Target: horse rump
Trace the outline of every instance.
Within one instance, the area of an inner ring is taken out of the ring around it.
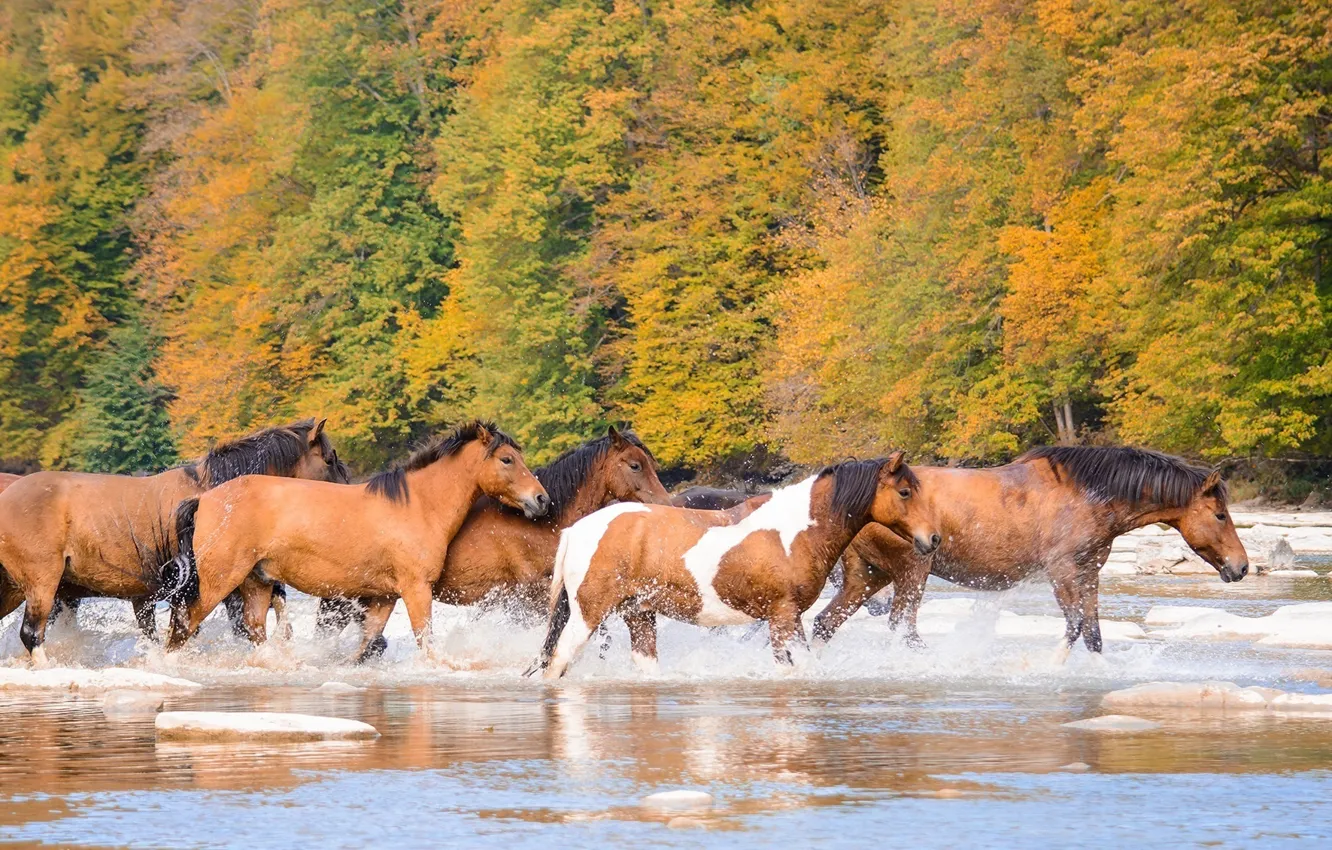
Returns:
[[[181,501],[175,510],[176,542],[174,556],[163,566],[161,588],[158,596],[169,603],[172,608],[182,608],[198,600],[200,591],[199,577],[194,545],[195,519],[200,500],[197,496]]]

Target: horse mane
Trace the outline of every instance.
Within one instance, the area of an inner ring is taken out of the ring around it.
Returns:
[[[200,461],[193,465],[185,467],[186,473],[196,482],[212,488],[243,475],[272,473],[278,475],[291,475],[308,449],[310,432],[315,426],[315,419],[305,419],[286,425],[271,427],[216,446]],[[321,432],[318,437],[321,449],[325,452],[331,451],[331,443],[326,435]]]
[[[550,500],[550,509],[545,516],[554,518],[571,502],[588,479],[594,466],[608,454],[614,440],[609,434],[589,441],[566,452],[547,465],[534,471],[535,476],[545,489]],[[634,433],[625,431],[619,433],[623,439],[643,451],[655,468],[657,462],[651,452]]]
[[[1207,469],[1191,465],[1181,458],[1146,449],[1122,447],[1049,446],[1035,448],[1018,457],[1014,463],[1029,463],[1041,460],[1048,461],[1058,481],[1062,470],[1090,501],[1103,504],[1118,500],[1136,508],[1153,503],[1172,508],[1184,507],[1192,500],[1210,473]],[[1216,489],[1223,502],[1229,497],[1223,481]]]
[[[880,472],[890,458],[884,457],[864,460],[850,460],[826,467],[820,471],[818,477],[833,476],[834,482],[831,504],[832,516],[848,523],[860,522],[867,516],[877,491]],[[905,481],[912,492],[918,491],[920,486],[918,478],[907,464],[903,462],[896,475],[896,482]]]
[[[520,447],[514,439],[501,431],[490,421],[475,420],[458,426],[446,435],[435,437],[411,454],[406,461],[374,475],[367,482],[368,493],[382,496],[392,502],[406,503],[409,499],[407,473],[421,469],[458,452],[467,444],[478,439],[483,428],[492,436],[485,455],[489,457],[500,448],[507,445],[521,451]]]

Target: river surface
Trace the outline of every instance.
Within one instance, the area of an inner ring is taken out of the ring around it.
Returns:
[[[360,668],[344,664],[355,637],[313,638],[311,599],[292,599],[297,639],[252,650],[211,619],[194,648],[172,658],[136,638],[127,604],[100,601],[52,628],[49,646],[54,663],[87,667],[119,665],[193,679],[206,687],[167,697],[167,709],[295,711],[365,720],[382,732],[375,742],[232,746],[156,742],[151,715],[107,717],[99,695],[37,690],[0,690],[0,844],[104,847],[382,847],[487,846],[775,846],[890,844],[903,847],[1116,846],[1328,846],[1332,841],[1332,714],[1284,717],[1268,712],[1137,711],[1163,726],[1143,733],[1088,733],[1061,724],[1105,713],[1098,703],[1108,690],[1143,681],[1220,679],[1314,693],[1332,689],[1332,652],[1266,647],[1247,640],[1215,641],[1160,637],[1108,642],[1102,659],[1077,648],[1064,665],[1055,662],[1055,636],[997,634],[1000,612],[1056,614],[1048,587],[1038,584],[991,596],[932,582],[927,600],[976,598],[977,608],[921,652],[899,646],[881,619],[858,614],[826,648],[799,654],[794,670],[775,669],[762,635],[663,625],[661,673],[646,678],[631,664],[622,625],[603,659],[591,644],[565,680],[553,685],[520,677],[540,642],[541,628],[439,607],[435,618],[439,660],[417,657],[398,611],[386,659]],[[1331,562],[1305,559],[1318,578],[1254,578],[1226,586],[1214,577],[1131,577],[1103,582],[1102,618],[1140,623],[1151,605],[1203,605],[1253,617],[1295,602],[1332,600]],[[714,795],[710,808],[667,812],[641,803],[646,794],[696,788]],[[0,666],[22,666],[13,616],[0,625]],[[314,690],[328,680],[364,688],[331,694]]]

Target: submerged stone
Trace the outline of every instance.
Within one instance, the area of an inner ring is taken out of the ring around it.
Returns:
[[[1101,702],[1104,708],[1137,707],[1201,708],[1210,709],[1242,709],[1265,708],[1270,696],[1281,692],[1263,688],[1243,688],[1231,682],[1212,682],[1199,683],[1155,682],[1146,683],[1108,693]]]
[[[1113,714],[1061,724],[1066,728],[1088,731],[1111,732],[1133,732],[1148,731],[1160,728],[1160,723],[1134,716]]]
[[[254,712],[206,712],[182,711],[161,713],[156,718],[156,728],[159,739],[170,740],[218,741],[248,739],[275,741],[362,740],[377,738],[379,734],[372,725],[348,719],[292,713]]]
[[[669,791],[654,793],[643,798],[641,802],[644,806],[655,808],[670,809],[689,809],[702,808],[711,806],[713,798],[710,793],[698,790],[688,789],[678,789]]]

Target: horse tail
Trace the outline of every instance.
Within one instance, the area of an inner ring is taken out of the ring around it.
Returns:
[[[161,596],[175,608],[193,603],[198,600],[200,591],[197,561],[194,546],[195,520],[200,501],[197,496],[181,501],[175,512],[176,542],[174,557],[164,566]]]
[[[569,596],[564,579],[564,569],[568,551],[570,536],[566,531],[561,537],[556,556],[552,580],[547,636],[537,660],[528,669],[524,675],[529,676],[548,667],[560,638],[569,620],[571,613]]]

